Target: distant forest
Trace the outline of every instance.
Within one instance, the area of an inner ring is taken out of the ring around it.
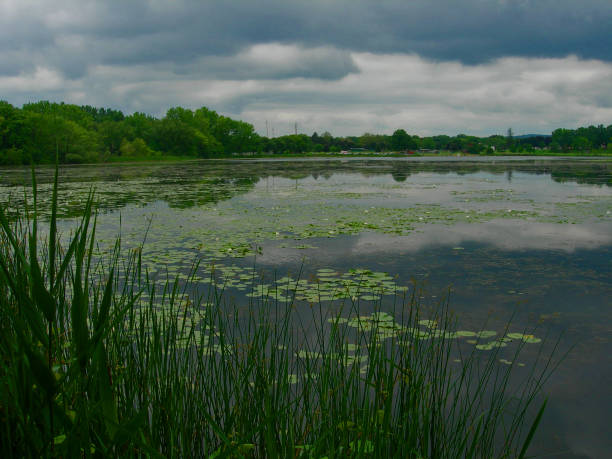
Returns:
[[[494,135],[487,137],[478,137],[461,134],[453,137],[445,135],[422,137],[408,134],[404,129],[398,129],[391,135],[365,133],[360,136],[335,137],[328,132],[321,133],[288,135],[270,138],[258,135],[251,124],[223,116],[205,107],[194,110],[177,107],[169,109],[162,119],[138,112],[127,116],[117,110],[44,101],[26,104],[20,109],[4,101],[0,101],[0,165],[11,165],[38,163],[54,163],[57,155],[61,163],[83,163],[129,159],[159,158],[177,156],[198,158],[221,157],[233,154],[255,153],[262,154],[291,154],[311,152],[372,151],[376,152],[441,151],[463,152],[475,154],[490,154],[503,151],[528,153],[540,150],[559,152],[587,152],[595,150],[612,149],[612,126],[592,126],[575,129],[557,129],[550,135],[514,137],[510,128],[506,135]]]

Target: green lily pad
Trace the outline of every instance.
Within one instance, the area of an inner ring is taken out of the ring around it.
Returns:
[[[523,336],[525,336],[521,333],[508,333],[507,336],[508,338],[513,339],[523,339]]]
[[[490,338],[497,335],[497,333],[496,331],[488,330],[484,330],[482,331],[476,332],[476,337],[487,339],[485,338]]]
[[[523,341],[526,343],[531,344],[536,344],[541,342],[542,340],[539,338],[535,337],[532,335],[526,335],[523,337]]]
[[[380,296],[374,295],[363,295],[360,297],[362,300],[369,301],[376,301],[380,299]]]
[[[455,332],[455,333],[457,337],[475,337],[477,336],[476,332],[463,330],[462,330]]]

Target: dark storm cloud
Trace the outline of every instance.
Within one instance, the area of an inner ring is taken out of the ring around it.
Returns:
[[[205,77],[221,79],[277,79],[300,78],[315,78],[327,80],[339,79],[358,70],[349,52],[325,47],[304,49],[294,46],[271,44],[266,45],[256,45],[233,56],[211,56],[174,67],[175,73],[187,75],[195,74]]]
[[[414,53],[426,58],[441,60],[456,60],[468,64],[481,63],[504,56],[541,57],[559,57],[574,54],[580,57],[612,61],[610,33],[612,29],[612,2],[608,0],[513,0],[389,0],[385,1],[343,0],[288,1],[284,0],[172,1],[77,1],[36,2],[5,0],[0,21],[0,71],[15,73],[16,68],[28,68],[27,62],[15,62],[13,68],[6,71],[11,52],[31,53],[32,59],[58,69],[72,79],[81,76],[89,66],[97,64],[125,65],[170,62],[180,66],[205,56],[231,56],[252,45],[267,43],[297,44],[306,47],[331,47],[359,52],[388,53]],[[344,74],[323,70],[322,78]],[[306,77],[316,77],[316,67],[305,72]]]
[[[182,36],[176,42],[164,40],[165,46],[155,47],[160,53],[173,49],[179,57],[204,54],[230,54],[249,44],[270,42],[299,43],[308,46],[327,45],[359,51],[382,53],[416,53],[424,57],[445,60],[459,60],[465,63],[477,63],[504,56],[562,56],[573,54],[586,58],[612,60],[609,35],[612,28],[612,3],[608,0],[585,0],[578,3],[574,0],[434,0],[400,1],[326,0],[294,1],[265,0],[261,1],[170,2],[167,7],[144,6],[149,4],[137,3],[121,14],[119,22],[109,20],[117,17],[118,11],[109,7],[96,25],[96,32],[101,36],[150,37],[161,31]],[[136,19],[137,25],[125,18]]]
[[[292,132],[296,122],[307,132],[328,130],[339,136],[366,132],[390,132],[399,127],[421,134],[466,132],[482,135],[501,132],[511,125],[517,133],[548,132],[555,128],[605,123],[612,121],[612,0],[604,0],[330,0],[214,0],[106,0],[0,0],[0,98],[17,105],[42,99],[117,108],[129,113],[140,110],[160,117],[170,106],[207,107],[254,124],[261,133],[269,120],[278,134]]]

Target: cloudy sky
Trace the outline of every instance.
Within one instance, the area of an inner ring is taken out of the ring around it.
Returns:
[[[297,121],[299,132],[329,131],[336,135],[358,135],[365,132],[390,133],[398,127],[419,135],[468,133],[478,135],[502,134],[511,126],[515,133],[550,133],[554,128],[612,123],[612,0],[135,0],[0,0],[0,98],[16,105],[42,99],[115,108],[128,113],[139,111],[161,117],[172,105],[196,108],[204,105],[223,114],[251,122],[259,132],[266,135],[266,119],[276,135],[291,133]]]

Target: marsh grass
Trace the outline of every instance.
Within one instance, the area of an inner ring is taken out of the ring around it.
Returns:
[[[543,385],[553,369],[550,354],[529,369],[498,364],[500,348],[484,354],[471,347],[467,352],[448,332],[456,325],[446,302],[426,314],[440,332],[431,339],[419,339],[418,329],[424,309],[418,303],[419,294],[398,298],[392,312],[363,315],[358,301],[333,302],[333,308],[315,304],[308,313],[296,314],[290,294],[284,303],[264,295],[251,299],[247,307],[228,304],[222,286],[214,286],[202,297],[194,287],[194,279],[185,283],[170,279],[155,284],[141,266],[140,249],[123,251],[120,238],[108,255],[94,260],[96,218],[92,193],[89,197],[84,215],[63,247],[57,231],[57,175],[56,171],[51,218],[42,237],[36,212],[35,179],[33,207],[19,220],[11,221],[0,211],[0,419],[0,454],[4,457],[152,456],[187,457],[396,457],[409,458],[524,457],[546,404],[535,406]],[[347,327],[348,318],[365,326]],[[514,363],[522,351],[522,344],[516,347]]]

